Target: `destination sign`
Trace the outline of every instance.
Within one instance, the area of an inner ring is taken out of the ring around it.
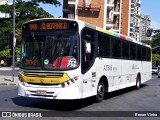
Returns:
[[[36,23],[30,23],[29,26],[29,30],[52,30],[63,29],[61,30],[66,29],[68,28],[68,26],[66,22],[55,22],[57,23],[53,22],[54,23],[50,22],[48,23],[38,23],[40,24]]]
[[[57,30],[61,30],[74,29],[78,30],[78,24],[75,22],[61,21],[42,21],[38,22],[37,21],[33,22],[24,24],[22,28],[24,32],[25,31],[46,31]]]

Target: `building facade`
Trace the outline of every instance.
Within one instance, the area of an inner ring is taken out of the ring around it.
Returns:
[[[147,37],[147,30],[150,29],[151,21],[151,17],[147,15],[141,14],[140,17],[140,40],[149,40],[150,38],[151,37]]]
[[[139,41],[140,39],[140,25],[141,17],[140,12],[141,0],[64,0],[63,5],[63,17],[66,18],[77,19],[82,20],[95,25],[103,28],[109,30],[129,36]]]

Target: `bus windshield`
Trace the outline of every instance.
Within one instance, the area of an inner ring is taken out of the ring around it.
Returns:
[[[78,43],[79,37],[75,34],[69,34],[65,35],[61,34],[55,35],[50,35],[46,36],[38,35],[31,34],[30,36],[25,36],[24,35],[22,44],[21,63],[21,67],[24,69],[72,69],[78,67],[79,63],[79,54]]]

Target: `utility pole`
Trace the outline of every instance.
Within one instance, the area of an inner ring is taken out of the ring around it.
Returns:
[[[15,7],[15,0],[13,0],[13,47],[12,45],[13,49],[12,64],[12,82],[14,82],[14,78],[15,64],[15,39],[16,41],[15,34],[15,12],[16,14]]]

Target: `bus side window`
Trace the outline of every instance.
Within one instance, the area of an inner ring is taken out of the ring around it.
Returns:
[[[141,45],[137,45],[137,60],[142,60],[142,50],[141,47],[142,49]]]
[[[121,58],[121,40],[112,38],[111,42],[112,50],[112,57],[115,58]]]
[[[145,61],[146,61],[146,47],[143,46],[142,49],[142,60]]]
[[[146,51],[147,57],[147,61],[150,61],[151,59],[151,49],[149,48],[147,48],[147,53]]]
[[[98,56],[101,57],[109,57],[110,55],[110,37],[106,35],[102,34],[99,33],[98,38]]]
[[[130,59],[135,60],[136,58],[136,44],[130,43]]]
[[[122,58],[125,59],[129,59],[129,43],[125,41],[123,41],[122,44]]]

